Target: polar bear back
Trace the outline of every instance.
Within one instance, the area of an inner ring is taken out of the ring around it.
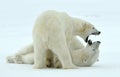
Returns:
[[[70,18],[71,20],[70,15],[69,17],[66,13],[58,12],[50,10],[48,11],[47,11],[43,13],[39,16],[38,17],[36,21],[35,26],[42,26],[39,28],[42,28],[46,30],[48,30],[53,29],[51,30],[55,29],[58,30],[59,28],[59,31],[61,27],[62,30],[66,28],[62,28],[67,26],[67,24],[70,24]],[[67,23],[68,21],[69,23]],[[71,25],[69,25],[69,26],[70,26]],[[49,29],[46,29],[47,28]]]

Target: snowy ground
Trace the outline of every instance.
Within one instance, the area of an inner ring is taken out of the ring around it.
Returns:
[[[120,24],[119,22],[120,18],[119,1],[115,0],[110,0],[112,1],[106,0],[85,0],[81,1],[73,0],[52,0],[48,1],[46,0],[42,1],[38,0],[34,1],[30,0],[18,0],[20,1],[14,0],[3,0],[5,1],[0,0],[0,77],[10,77],[8,76],[15,77],[43,77],[120,77],[120,59],[119,61],[120,55],[120,51],[118,50],[120,41],[120,30],[119,32]],[[13,54],[26,45],[32,43],[32,38],[31,33],[32,35],[32,29],[35,19],[39,13],[40,13],[45,10],[49,10],[47,9],[53,9],[61,11],[65,11],[69,13],[70,15],[82,18],[94,24],[96,28],[102,32],[101,35],[96,37],[92,36],[90,38],[95,41],[95,40],[99,40],[102,42],[100,48],[100,61],[95,64],[91,67],[80,67],[77,69],[70,69],[66,70],[62,69],[43,69],[35,70],[37,69],[32,69],[32,65],[16,64],[12,64],[6,63],[6,56]]]

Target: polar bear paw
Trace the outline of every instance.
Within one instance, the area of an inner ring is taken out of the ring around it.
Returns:
[[[61,67],[64,69],[76,69],[78,67],[72,64],[70,65]]]
[[[15,63],[19,64],[23,64],[22,57],[21,55],[16,55],[14,59],[15,59]]]
[[[41,65],[34,64],[33,67],[35,69],[40,69],[45,67],[43,66],[39,66]]]
[[[6,59],[8,63],[14,63],[14,60],[12,56],[8,56]]]

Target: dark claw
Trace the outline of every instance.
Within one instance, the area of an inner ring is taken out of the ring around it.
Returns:
[[[90,39],[88,42],[89,45],[92,45],[92,41]]]
[[[89,42],[88,41],[89,36],[88,35],[85,41],[85,42]]]

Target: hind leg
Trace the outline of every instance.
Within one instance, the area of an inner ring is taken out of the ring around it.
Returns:
[[[34,41],[34,67],[35,69],[44,68],[46,67],[45,60],[46,62],[46,50],[47,52],[46,44],[43,37],[39,37],[39,35],[37,36],[35,35],[33,39]]]
[[[53,35],[57,37],[55,38],[52,37],[48,39],[51,40],[49,42],[50,46],[49,44],[49,48],[51,48],[51,50],[52,50],[54,54],[56,54],[61,63],[63,68],[66,69],[76,68],[76,67],[72,62],[72,60],[69,49],[68,48],[67,41],[66,43],[66,38],[64,33],[60,33],[58,34],[54,35],[56,34]],[[62,37],[62,38],[61,39],[61,37]],[[57,44],[56,45],[56,43],[57,43]]]
[[[31,44],[27,46],[22,49],[20,49],[17,53],[12,56],[8,56],[7,58],[7,62],[10,63],[15,63],[22,64],[23,63],[22,56],[24,56],[33,52],[34,52],[33,49],[33,45]]]
[[[72,59],[70,55],[69,51],[67,51],[66,47],[59,47],[55,49],[52,50],[55,51],[54,53],[58,56],[58,58],[60,61],[62,65],[62,68],[67,69],[76,68],[76,66],[72,63]],[[56,52],[56,51],[57,51],[58,52]]]

